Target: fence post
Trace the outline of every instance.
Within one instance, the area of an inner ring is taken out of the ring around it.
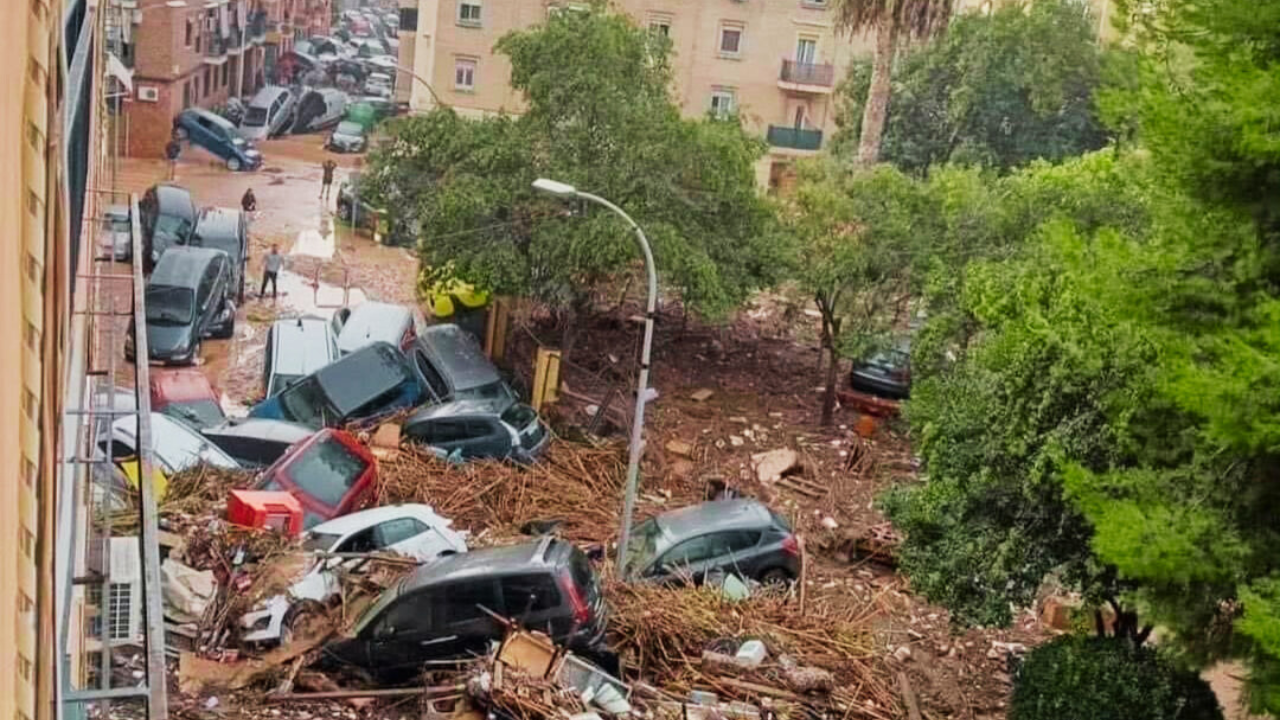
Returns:
[[[531,397],[532,405],[535,410],[541,411],[543,404],[556,403],[559,378],[561,351],[552,349],[538,348],[536,358],[534,384]]]

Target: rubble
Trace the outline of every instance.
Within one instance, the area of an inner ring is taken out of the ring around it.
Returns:
[[[795,450],[787,448],[782,448],[752,455],[751,460],[759,482],[766,483],[777,481],[786,473],[798,464],[798,455]]]

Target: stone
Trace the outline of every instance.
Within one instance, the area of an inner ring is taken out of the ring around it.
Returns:
[[[745,440],[741,437],[736,435],[730,435],[729,438],[730,444],[735,447],[741,446],[745,444]]]
[[[688,458],[692,458],[693,446],[688,443],[679,440],[673,439],[667,442],[665,446],[666,450],[676,455]]]
[[[786,472],[795,467],[798,462],[798,456],[795,450],[787,448],[782,448],[752,455],[752,463],[759,481],[764,482],[772,482],[777,480]]]
[[[827,529],[833,530],[838,528],[838,522],[833,518],[829,516],[822,517],[821,524],[822,526]]]
[[[704,402],[709,399],[714,395],[714,391],[706,388],[702,388],[697,390],[690,395],[691,399],[697,402]]]
[[[905,662],[911,659],[912,655],[912,652],[909,646],[904,645],[897,648],[893,651],[894,658],[901,662]]]

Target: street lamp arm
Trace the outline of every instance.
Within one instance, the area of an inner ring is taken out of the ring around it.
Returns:
[[[648,300],[647,315],[652,316],[656,311],[657,283],[655,264],[650,245],[640,226],[624,211],[613,203],[599,196],[577,190],[576,195],[581,198],[603,206],[623,218],[636,235],[645,262],[648,290]],[[645,367],[648,363],[647,354],[644,360]]]

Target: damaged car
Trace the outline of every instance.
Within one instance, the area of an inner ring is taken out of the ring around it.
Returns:
[[[360,571],[365,562],[364,558],[339,556],[386,552],[399,554],[423,563],[429,563],[445,556],[467,552],[465,534],[451,529],[452,521],[441,517],[429,506],[418,503],[374,508],[343,516],[316,526],[303,535],[303,547],[315,556],[304,565],[300,576],[286,591],[263,602],[257,609],[241,617],[242,640],[248,642],[287,642],[297,620],[309,613],[323,612],[341,593],[341,573]]]
[[[376,460],[367,447],[351,434],[339,430],[325,429],[296,444],[262,473],[255,489],[267,491],[285,491],[291,493],[303,507],[303,527],[308,529],[358,508],[367,494],[373,490],[377,479]]]

